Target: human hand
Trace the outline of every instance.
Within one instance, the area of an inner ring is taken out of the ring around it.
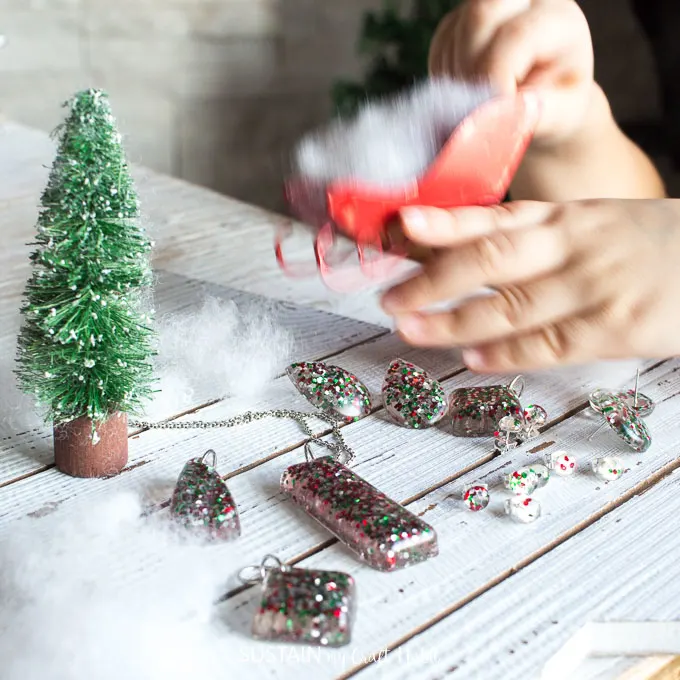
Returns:
[[[437,29],[430,48],[429,67],[433,75],[445,75],[469,80],[479,78],[489,80],[504,94],[512,94],[518,91],[533,90],[542,102],[542,117],[535,136],[535,144],[551,145],[570,137],[585,124],[592,101],[597,91],[594,81],[594,60],[592,42],[587,21],[575,0],[468,0],[444,18]]]
[[[398,330],[408,343],[423,346],[462,346],[464,362],[477,372],[507,372],[610,359],[641,358],[664,358],[680,354],[680,200],[593,200],[561,204],[519,202],[490,207],[470,207],[448,211],[432,208],[405,209],[402,216],[406,235],[414,242],[434,249],[418,275],[388,291],[382,301],[386,312],[395,316]],[[488,286],[495,291],[492,296],[472,299],[449,312],[426,314],[419,311],[436,303],[464,298]]]

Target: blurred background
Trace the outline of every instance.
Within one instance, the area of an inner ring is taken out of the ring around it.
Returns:
[[[5,45],[0,51],[0,111],[4,116],[49,131],[61,120],[60,103],[81,87],[99,87],[108,90],[132,161],[270,209],[283,210],[281,182],[291,147],[301,135],[328,119],[337,107],[350,110],[358,93],[388,91],[424,68],[421,57],[438,14],[457,3],[453,0],[406,0],[389,3],[396,9],[384,15],[384,0],[0,0],[0,29]],[[680,110],[675,110],[674,77],[679,49],[680,3],[666,0],[581,0],[581,4],[591,24],[596,53],[597,78],[607,92],[618,120],[660,163],[674,192],[673,157],[680,158],[673,120],[680,122]],[[355,85],[337,84],[341,79],[354,81]]]

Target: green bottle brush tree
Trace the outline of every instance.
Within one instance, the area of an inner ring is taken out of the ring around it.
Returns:
[[[41,201],[34,252],[30,255],[33,271],[26,288],[22,326],[18,341],[17,373],[21,389],[33,396],[54,427],[56,467],[72,475],[86,477],[115,475],[127,462],[127,413],[136,411],[151,389],[153,345],[149,302],[152,277],[149,259],[151,244],[140,225],[139,204],[110,105],[104,92],[92,89],[76,94],[66,105],[70,110],[67,120],[54,131],[59,147]]]

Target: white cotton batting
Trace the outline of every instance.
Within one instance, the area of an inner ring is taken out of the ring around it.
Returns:
[[[158,321],[158,352],[156,367],[158,393],[146,409],[146,416],[152,419],[181,411],[194,406],[203,401],[230,396],[246,401],[253,401],[263,396],[275,377],[284,373],[285,369],[294,359],[294,343],[292,335],[277,323],[271,310],[265,304],[251,303],[239,306],[234,302],[208,298],[197,311],[170,315]]]
[[[454,130],[468,114],[495,95],[492,88],[486,84],[457,82],[447,79],[432,79],[390,100],[368,104],[351,120],[336,120],[326,127],[303,138],[294,151],[294,164],[296,173],[314,181],[325,183],[335,180],[356,180],[377,186],[394,188],[419,178],[434,160]]]
[[[0,675],[3,680],[182,680],[195,677],[221,677],[224,660],[218,646],[225,633],[213,603],[224,592],[228,579],[242,566],[236,550],[222,555],[220,560],[210,560],[210,547],[180,539],[161,517],[142,518],[140,498],[131,494],[102,495],[95,501],[84,498],[58,508],[52,515],[26,519],[7,528],[0,540]]]

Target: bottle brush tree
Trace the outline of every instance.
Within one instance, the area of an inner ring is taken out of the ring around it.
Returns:
[[[54,133],[59,147],[41,201],[34,252],[30,255],[33,268],[22,309],[23,322],[18,341],[17,374],[21,388],[32,395],[54,425],[55,461],[60,470],[76,476],[105,476],[116,474],[127,462],[127,413],[136,411],[151,389],[153,345],[149,302],[152,279],[149,257],[151,245],[140,224],[139,205],[117,128],[107,97],[102,91],[91,89],[76,94],[66,105],[71,112]]]

